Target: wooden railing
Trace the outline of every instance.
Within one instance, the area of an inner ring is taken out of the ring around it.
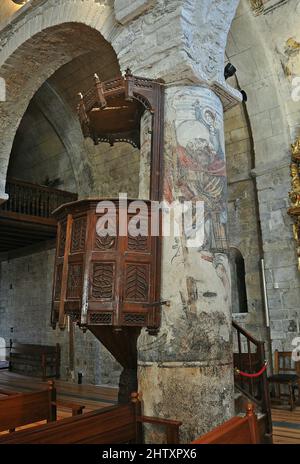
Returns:
[[[272,426],[271,409],[269,388],[266,369],[262,374],[257,377],[246,377],[236,373],[236,369],[250,374],[254,374],[260,371],[264,364],[266,359],[265,354],[264,342],[256,340],[255,338],[235,322],[233,320],[233,341],[234,353],[233,358],[235,373],[235,385],[242,393],[259,406],[261,411],[266,417],[266,433],[271,436],[272,434]]]
[[[44,218],[49,218],[54,210],[62,204],[77,200],[77,194],[38,185],[12,178],[9,178],[6,185],[6,191],[10,198],[0,207],[1,211],[11,212]]]

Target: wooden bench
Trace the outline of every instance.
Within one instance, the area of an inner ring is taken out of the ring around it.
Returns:
[[[56,398],[55,402],[53,399],[53,404],[56,408],[57,409],[71,411],[73,417],[74,416],[82,414],[85,407],[84,405],[76,403],[77,402],[72,402],[61,400],[57,400]],[[24,395],[24,393],[18,391],[8,390],[0,388],[0,395],[1,399],[6,399],[2,397],[4,397],[20,395]],[[48,384],[53,386],[52,387],[56,391],[54,382],[52,381]],[[56,392],[54,396],[56,397]]]
[[[56,406],[58,410],[59,409],[71,410],[73,416],[81,415],[82,414],[84,409],[85,409],[85,406],[74,402],[69,402],[61,400],[57,400],[56,402]]]
[[[7,431],[14,432],[15,428],[45,420],[49,422],[56,420],[56,391],[51,381],[45,390],[43,390],[31,393],[22,393],[0,390],[1,395],[0,400],[0,431]]]
[[[54,346],[40,345],[18,343],[11,341],[9,363],[9,368],[11,372],[40,377],[44,380],[55,377],[59,379],[60,373],[60,347],[58,343]]]
[[[0,444],[111,444],[142,443],[143,439],[142,427],[142,423],[149,423],[166,427],[167,444],[175,444],[179,443],[179,428],[182,422],[150,417],[146,417],[141,414],[141,405],[138,394],[133,394],[131,403],[124,405],[113,406],[100,410],[90,412],[82,415],[64,419],[55,423],[51,423],[16,432],[12,434],[0,437]]]
[[[236,416],[222,424],[206,434],[193,441],[192,444],[257,444],[261,443],[260,435],[257,418],[252,404],[248,404],[246,412],[246,416],[242,417]]]

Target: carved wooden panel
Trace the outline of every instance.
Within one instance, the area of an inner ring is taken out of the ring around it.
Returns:
[[[104,251],[115,250],[117,247],[117,229],[118,217],[115,215],[110,216],[107,214],[104,215],[102,214],[96,216],[95,221],[95,232],[93,249],[96,251]],[[101,234],[99,228],[100,223],[100,229],[104,228],[103,222],[105,221],[105,229],[108,229],[108,232],[106,235]],[[113,229],[114,234],[108,233]]]
[[[95,236],[95,247],[93,247],[97,250],[105,251],[108,250],[115,249],[117,241],[116,237],[113,237],[108,235],[104,237],[105,236],[99,236],[97,233]]]
[[[66,237],[66,221],[65,221],[61,223],[60,234],[59,240],[58,255],[59,257],[63,257],[64,256]]]
[[[113,323],[112,322],[112,313],[108,313],[102,312],[98,311],[100,312],[90,312],[89,315],[89,324],[93,325],[94,324],[101,324],[99,325],[105,324],[105,325]]]
[[[56,266],[55,280],[54,299],[59,302],[60,298],[61,290],[62,276],[63,264],[60,264]]]
[[[150,248],[150,223],[147,208],[143,213],[138,207],[136,211],[136,217],[132,214],[128,215],[128,225],[127,250],[131,252],[149,252]],[[133,235],[131,227],[133,227],[135,234]]]
[[[130,301],[139,302],[143,302],[148,301],[149,289],[149,265],[139,264],[129,264],[126,266],[125,277],[125,300]]]
[[[114,263],[93,263],[92,279],[91,288],[91,293],[92,297],[96,299],[107,300],[112,300],[113,296],[114,286]]]
[[[160,296],[160,275],[159,270],[160,264],[159,243],[160,237],[124,235],[102,237],[98,235],[96,226],[99,215],[97,211],[98,200],[82,200],[61,208],[61,212],[57,220],[63,224],[68,217],[66,234],[60,234],[65,244],[65,257],[59,257],[59,251],[62,243],[58,239],[56,262],[57,269],[53,295],[53,314],[59,314],[59,324],[63,328],[65,314],[71,315],[73,320],[84,326],[102,325],[147,327],[151,331],[155,332],[160,322],[160,307],[158,303]],[[118,218],[122,207],[122,215],[127,204],[120,206],[118,200],[111,200],[115,202]],[[146,202],[148,210],[143,214],[148,215],[150,220],[151,202]],[[126,215],[129,221],[132,216],[132,211]],[[127,209],[132,201],[128,200]],[[62,281],[61,290],[58,282]]]
[[[72,299],[76,299],[81,297],[82,291],[82,282],[83,278],[82,269],[82,264],[73,263],[69,265],[68,277],[67,290],[67,298]]]
[[[125,313],[123,317],[123,320],[126,325],[141,325],[141,326],[145,325],[147,319],[147,315],[146,314],[134,313]]]
[[[128,250],[133,251],[146,251],[148,248],[148,238],[149,237],[140,235],[136,236],[129,235],[128,238]]]
[[[86,217],[86,216],[82,217],[81,217],[74,220],[72,228],[72,233],[71,252],[73,253],[81,251],[83,251],[85,247],[86,227],[87,222]]]

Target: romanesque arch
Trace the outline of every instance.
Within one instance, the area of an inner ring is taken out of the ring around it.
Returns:
[[[2,40],[3,47],[0,54],[0,73],[6,84],[6,101],[1,104],[0,112],[3,122],[1,126],[0,158],[1,162],[0,175],[0,196],[5,199],[5,185],[8,162],[15,133],[22,117],[32,97],[46,80],[56,71],[64,65],[79,56],[90,52],[94,52],[104,56],[111,55],[111,60],[116,60],[115,53],[110,44],[104,39],[103,34],[107,37],[115,25],[109,14],[110,7],[101,5],[93,1],[80,2],[80,9],[76,2],[49,2],[45,5],[40,7],[40,15],[27,13],[26,18],[20,15],[18,22],[13,22],[14,40],[9,40],[9,36]],[[78,179],[82,178],[82,183],[90,184],[90,174],[86,168],[83,152],[75,149],[72,154],[74,166]],[[69,117],[69,126],[72,121]],[[98,17],[98,22],[94,20]]]
[[[135,74],[156,78],[164,78],[167,82],[202,83],[211,87],[223,99],[225,106],[234,104],[241,99],[239,94],[225,84],[223,73],[226,37],[239,0],[228,3],[226,0],[203,1],[200,6],[198,1],[177,0],[171,3],[143,0],[138,7],[134,4],[125,7],[123,1],[101,0],[59,0],[34,0],[18,11],[2,31],[0,47],[0,76],[7,79],[7,102],[0,107],[0,114],[4,121],[0,136],[0,198],[5,199],[5,176],[14,133],[31,98],[45,80],[60,67],[75,57],[99,47],[101,41],[104,49],[109,49],[111,43],[117,55],[123,71],[129,65]],[[73,40],[75,31],[79,32],[80,40]]]

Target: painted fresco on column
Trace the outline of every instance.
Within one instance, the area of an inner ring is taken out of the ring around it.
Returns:
[[[204,92],[200,100],[196,89],[190,87],[189,90],[179,91],[174,95],[173,105],[176,113],[175,125],[176,153],[173,159],[173,166],[169,165],[169,169],[176,169],[176,184],[172,185],[170,180],[173,176],[169,172],[165,186],[165,197],[169,202],[179,198],[193,202],[203,201],[205,205],[205,238],[202,249],[221,252],[227,250],[227,236],[226,232],[227,220],[226,189],[227,190],[222,107],[216,104],[216,98],[212,98],[210,89]]]

